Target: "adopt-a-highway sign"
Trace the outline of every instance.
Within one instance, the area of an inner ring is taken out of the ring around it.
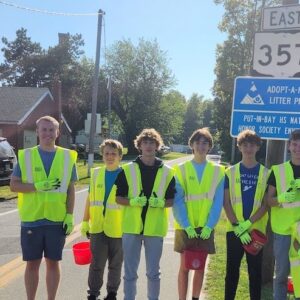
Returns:
[[[231,136],[236,137],[239,133],[245,129],[250,129],[255,131],[260,137],[265,139],[284,140],[288,139],[291,132],[296,129],[300,129],[300,79],[296,78],[253,77],[237,77],[235,80],[232,108],[231,127],[230,132]]]

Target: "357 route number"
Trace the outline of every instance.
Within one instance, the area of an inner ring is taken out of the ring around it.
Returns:
[[[289,63],[291,59],[291,54],[290,50],[291,46],[290,44],[279,44],[277,49],[277,53],[272,53],[273,51],[272,47],[269,45],[263,44],[260,48],[260,50],[264,51],[265,56],[265,60],[259,59],[257,62],[263,66],[268,66],[272,61],[274,55],[276,55],[279,60],[279,62],[277,59],[276,65],[281,66],[285,65]],[[300,44],[295,44],[294,48],[300,48]],[[298,63],[299,65],[300,63],[300,59]]]
[[[279,76],[292,76],[296,73],[300,72],[300,33],[293,34],[287,33],[273,33],[269,32],[267,33],[257,33],[255,36],[254,50],[253,65],[253,69],[257,70],[260,73],[268,75]]]

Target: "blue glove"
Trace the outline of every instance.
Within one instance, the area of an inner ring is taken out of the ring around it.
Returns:
[[[211,234],[212,230],[210,227],[206,226],[204,226],[201,232],[200,237],[200,238],[204,240],[209,239]]]

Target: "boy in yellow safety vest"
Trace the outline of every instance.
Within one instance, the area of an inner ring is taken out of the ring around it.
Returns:
[[[103,300],[115,300],[121,279],[121,270],[123,259],[122,243],[121,239],[122,235],[121,227],[122,215],[121,208],[116,202],[116,190],[115,181],[121,170],[120,165],[123,147],[121,143],[112,139],[106,139],[100,146],[100,153],[103,157],[104,167],[91,169],[91,173],[89,194],[86,201],[86,205],[83,220],[81,226],[81,234],[90,238],[90,246],[92,254],[92,260],[89,268],[88,285],[89,287],[87,300],[97,300],[103,283],[103,276],[106,263],[108,260],[107,295]]]
[[[224,200],[224,208],[228,219],[227,226],[226,242],[227,246],[227,258],[225,284],[225,300],[234,300],[238,284],[240,272],[240,263],[245,253],[248,267],[250,300],[261,300],[262,271],[262,263],[263,251],[261,250],[255,255],[247,253],[242,246],[251,242],[251,238],[250,234],[251,230],[256,229],[265,234],[268,217],[266,213],[267,207],[265,196],[269,171],[262,165],[257,162],[256,155],[260,148],[261,144],[261,139],[254,131],[246,129],[238,134],[237,141],[237,146],[242,155],[241,161],[226,170]]]
[[[268,181],[268,203],[271,208],[271,227],[274,235],[273,248],[275,260],[275,276],[273,284],[274,300],[279,300],[286,299],[287,295],[287,282],[290,271],[289,253],[291,241],[292,227],[300,218],[300,140],[300,130],[298,129],[293,131],[290,135],[288,143],[288,149],[292,158],[288,161],[278,165],[274,165]]]
[[[156,151],[159,150],[163,143],[161,136],[154,128],[149,129],[144,129],[136,138],[134,142],[136,148],[142,154],[132,162],[123,166],[123,170],[119,175],[116,182],[117,188],[117,203],[123,205],[122,242],[124,254],[124,300],[134,300],[136,296],[137,271],[140,259],[142,245],[144,245],[145,253],[147,280],[147,288],[148,299],[153,300],[158,300],[160,291],[160,260],[163,248],[163,237],[167,234],[168,226],[168,207],[172,206],[175,192],[175,181],[173,175],[173,170],[165,165],[161,159],[155,157]]]
[[[176,221],[175,226],[176,229],[175,234],[174,251],[180,253],[180,266],[178,274],[178,291],[180,300],[186,300],[188,284],[189,269],[185,266],[185,260],[184,251],[190,249],[200,249],[205,251],[209,254],[215,254],[214,235],[214,229],[219,219],[223,204],[224,186],[224,168],[207,160],[206,156],[213,146],[213,139],[207,127],[194,131],[190,138],[188,143],[193,153],[193,159],[180,164],[176,170],[176,194],[173,209],[173,213]],[[192,291],[192,300],[198,300],[201,292],[204,275],[204,269],[199,269],[194,272]]]
[[[28,299],[35,299],[36,294],[39,281],[39,270],[43,255],[45,257],[46,267],[46,282],[48,299],[55,299],[60,279],[60,271],[59,262],[62,258],[62,252],[65,242],[65,235],[71,233],[73,229],[73,213],[75,197],[75,192],[74,183],[77,179],[76,165],[77,153],[74,151],[56,146],[55,141],[59,134],[59,124],[57,120],[50,116],[44,116],[36,121],[36,132],[39,139],[39,145],[31,148],[20,150],[18,156],[18,163],[14,169],[10,184],[11,190],[18,193],[18,206],[21,222],[21,243],[23,258],[26,262],[25,279],[25,286]]]

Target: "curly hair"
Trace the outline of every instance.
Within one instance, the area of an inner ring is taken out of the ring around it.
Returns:
[[[141,133],[138,135],[134,141],[134,145],[137,150],[139,150],[141,145],[141,142],[144,140],[150,140],[155,141],[158,151],[163,144],[163,141],[160,134],[153,128],[145,128],[147,129],[143,129]]]
[[[103,155],[104,148],[107,146],[109,146],[113,148],[118,150],[119,155],[122,156],[123,152],[123,146],[119,141],[112,139],[107,139],[103,141],[99,147],[100,149],[100,154]]]

